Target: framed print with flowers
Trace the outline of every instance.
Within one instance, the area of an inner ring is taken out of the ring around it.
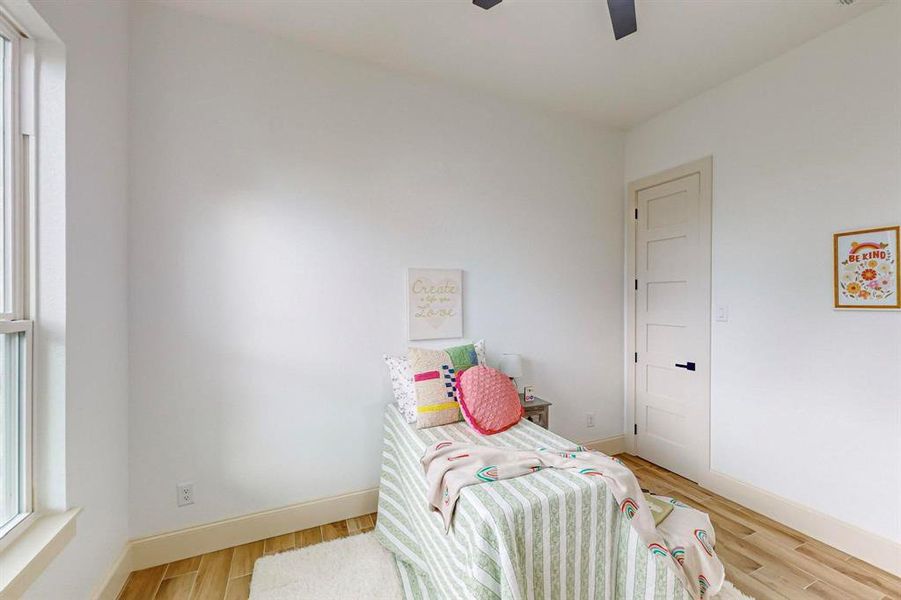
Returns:
[[[899,240],[899,226],[879,228],[837,233],[833,235],[834,257],[834,308],[881,309],[896,309],[901,308],[899,293],[901,286],[901,275],[898,268]]]

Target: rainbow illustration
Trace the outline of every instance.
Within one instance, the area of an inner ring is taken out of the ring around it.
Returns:
[[[872,242],[868,242],[860,243],[852,242],[850,253],[854,254],[858,252],[863,249],[870,248],[876,250],[882,249],[879,244]]]
[[[497,481],[498,477],[497,466],[490,466],[477,470],[476,477],[481,480],[487,482]]]
[[[669,557],[669,551],[662,545],[658,543],[652,543],[648,545],[648,549],[655,555],[663,557]]]
[[[701,599],[702,597],[703,599],[710,585],[709,582],[702,573],[698,578]]]
[[[611,460],[623,466],[625,466],[625,463],[620,459],[615,457],[611,457]]]
[[[671,553],[673,557],[680,565],[684,564],[685,556],[685,551],[684,547],[678,546],[673,548]]]
[[[536,466],[531,466],[530,469],[531,472],[536,472],[541,470],[543,466],[539,465],[534,465]]]
[[[670,498],[668,502],[674,506],[682,508],[687,508],[687,505],[684,504],[680,502],[674,498]]]
[[[631,520],[636,515],[638,511],[638,507],[635,501],[630,498],[625,498],[621,504],[620,510],[627,518]]]
[[[435,450],[439,450],[445,447],[452,445],[452,442],[448,441],[441,441],[443,442],[439,442],[435,447]]]
[[[579,473],[584,475],[591,476],[603,476],[603,473],[593,468],[587,468],[580,470]]]
[[[447,460],[449,461],[453,461],[464,458],[471,456],[468,454],[461,454],[452,457],[448,457]]]
[[[575,453],[567,452],[558,452],[558,455],[564,458],[570,458],[574,459],[577,457]]]
[[[695,537],[708,555],[712,557],[713,555],[713,550],[709,542],[707,530],[697,529],[693,532]]]

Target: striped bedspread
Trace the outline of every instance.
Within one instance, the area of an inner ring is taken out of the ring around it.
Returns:
[[[440,513],[432,512],[426,500],[426,481],[419,461],[427,445],[446,439],[522,449],[574,449],[578,446],[525,420],[508,431],[488,437],[479,434],[462,422],[418,431],[404,421],[393,404],[386,409],[385,434],[376,533],[381,543],[394,553],[407,599],[542,599],[575,600],[583,598],[688,600],[690,596],[664,561],[650,553],[620,511],[602,479],[580,477],[552,468],[518,478],[466,487],[461,493],[450,532],[445,534]]]

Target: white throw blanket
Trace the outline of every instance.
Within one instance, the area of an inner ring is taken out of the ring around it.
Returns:
[[[450,527],[455,505],[463,487],[517,477],[546,468],[566,469],[588,477],[602,477],[609,487],[622,511],[642,540],[654,554],[665,560],[696,599],[708,598],[718,592],[724,580],[724,567],[715,554],[715,533],[707,515],[670,499],[675,510],[657,527],[634,474],[619,460],[594,451],[523,450],[468,444],[448,440],[437,442],[427,448],[421,460],[426,475],[428,503],[442,514],[446,530]]]

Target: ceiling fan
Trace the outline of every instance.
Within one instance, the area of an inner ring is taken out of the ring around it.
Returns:
[[[618,40],[637,31],[637,24],[634,0],[607,0],[608,7],[614,32],[615,39]],[[502,0],[473,0],[473,4],[487,10],[499,4]]]

